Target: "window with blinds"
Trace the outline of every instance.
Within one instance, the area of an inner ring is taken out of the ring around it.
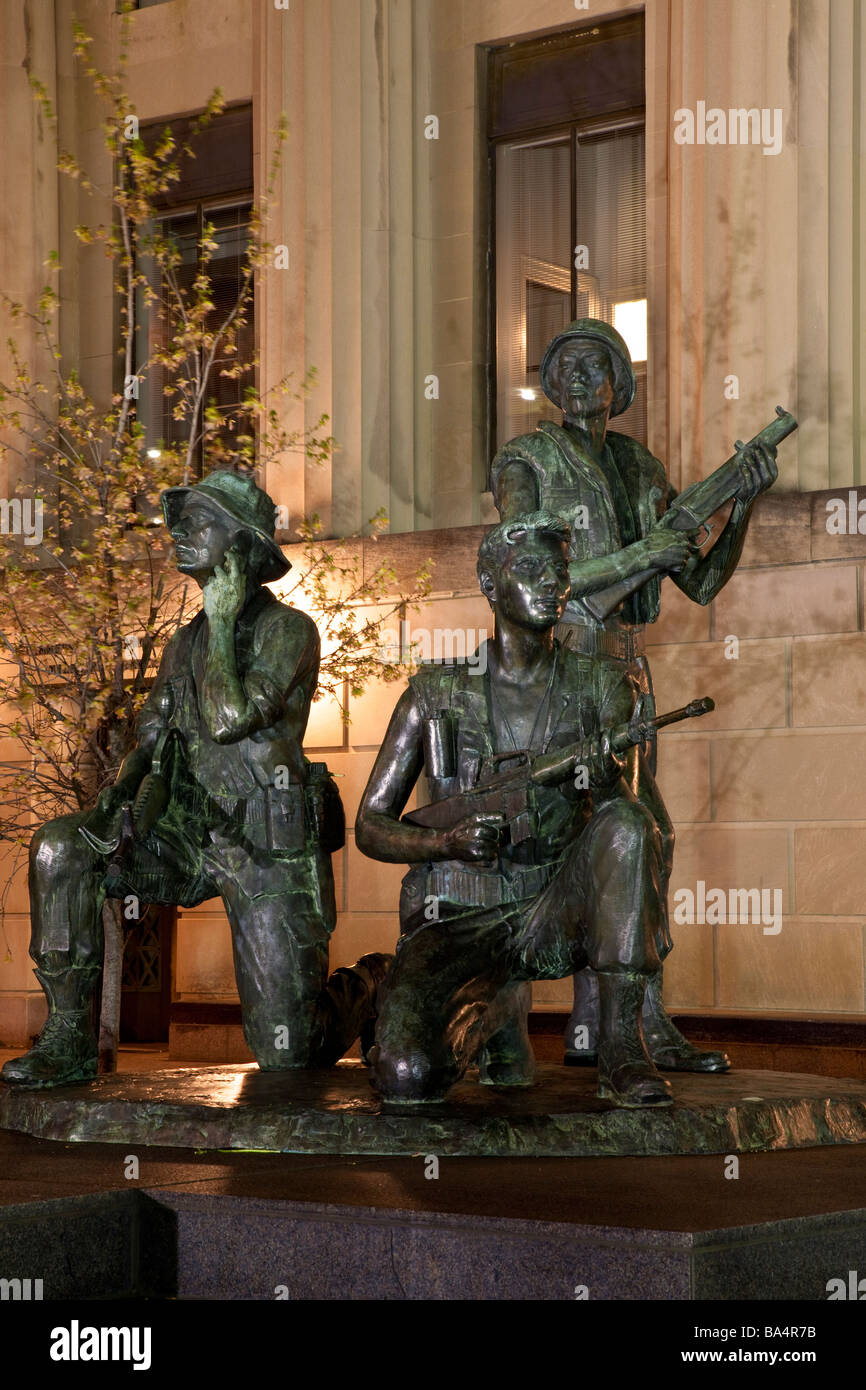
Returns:
[[[174,272],[178,291],[188,292],[204,267],[200,248],[205,224],[213,229],[207,267],[211,304],[206,323],[210,331],[223,324],[241,293],[252,203],[252,141],[251,108],[230,109],[191,140],[196,159],[181,161],[181,178],[157,209],[161,232],[176,245],[179,260]],[[171,292],[154,284],[152,263],[141,267],[159,296],[157,304],[147,308],[141,294],[137,313],[136,370],[143,368],[136,415],[144,427],[147,448],[160,449],[179,444],[200,433],[203,411],[216,411],[223,423],[216,431],[229,446],[237,425],[237,411],[254,376],[252,365],[242,374],[223,375],[239,362],[253,363],[255,342],[254,309],[252,298],[237,335],[237,353],[214,363],[208,395],[198,411],[193,410],[188,369],[181,369],[174,378],[153,360],[155,351],[168,341],[174,328]],[[184,120],[171,123],[180,141],[187,138]],[[156,140],[163,128],[162,124],[143,132],[146,140]],[[204,447],[198,446],[196,462],[200,474],[203,462]]]
[[[496,446],[535,427],[537,420],[562,418],[540,389],[538,368],[546,343],[574,317],[597,317],[615,325],[629,344],[638,382],[637,398],[627,413],[615,418],[612,427],[646,442],[647,416],[646,387],[647,325],[645,224],[644,61],[643,17],[639,15],[586,29],[489,50],[487,78],[492,213],[490,221],[495,284],[491,325],[495,354],[495,383],[490,404],[496,424],[490,435]]]

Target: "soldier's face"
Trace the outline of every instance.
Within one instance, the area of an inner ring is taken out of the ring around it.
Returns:
[[[562,616],[570,594],[570,585],[567,546],[549,536],[529,533],[525,539],[509,547],[505,561],[496,581],[496,613],[518,625],[536,631],[543,631],[554,626]]]
[[[559,402],[567,417],[572,418],[599,414],[609,409],[613,401],[615,376],[610,354],[603,345],[589,341],[574,340],[565,344],[560,350],[553,364],[552,377],[558,385]]]
[[[186,499],[170,532],[175,544],[177,568],[183,573],[205,580],[222,564],[236,534],[236,528],[231,527],[216,509],[210,507],[207,503],[192,496]]]

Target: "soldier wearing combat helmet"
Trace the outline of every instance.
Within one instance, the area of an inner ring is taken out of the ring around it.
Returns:
[[[557,636],[573,650],[600,662],[612,662],[631,679],[652,711],[652,685],[644,647],[646,626],[659,616],[661,579],[666,575],[691,599],[705,605],[721,590],[738,564],[754,500],[776,479],[775,449],[759,444],[743,450],[737,462],[743,476],[728,520],[712,549],[702,556],[692,536],[659,524],[676,496],[661,462],[634,438],[607,430],[609,420],[627,410],[635,395],[635,378],[627,345],[612,325],[587,317],[571,323],[550,341],[540,365],[540,381],[547,397],[564,412],[562,425],[542,420],[534,431],[510,440],[498,452],[492,464],[492,489],[501,520],[510,520],[541,507],[560,513],[572,526],[570,561],[572,592]],[[658,1067],[671,1070],[721,1071],[730,1065],[723,1053],[696,1050],[676,1029],[663,1009],[660,968],[647,985],[643,1019],[649,1049]],[[566,1036],[567,1061],[594,1064],[598,1023],[598,990],[591,969],[575,977],[575,1005]],[[655,781],[655,748],[651,745],[633,752],[627,778],[643,804],[652,812],[661,833],[668,878],[672,861],[675,834]],[[646,577],[609,617],[599,621],[585,604],[587,596],[642,574]],[[589,1029],[589,1047],[575,1048],[576,1029]]]

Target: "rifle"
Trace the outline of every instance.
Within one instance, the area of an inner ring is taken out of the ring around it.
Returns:
[[[531,837],[531,794],[534,786],[555,785],[569,779],[582,756],[587,740],[582,740],[553,753],[532,757],[528,749],[496,756],[498,761],[516,758],[523,760],[519,767],[498,773],[482,786],[431,803],[403,816],[401,822],[414,826],[448,830],[470,815],[500,816],[507,821],[512,843],[516,844]],[[643,699],[639,700],[631,720],[610,732],[610,748],[617,754],[654,737],[658,730],[676,722],[703,715],[714,709],[714,700],[704,696],[673,712],[649,718],[643,716]]]
[[[777,405],[775,419],[746,444],[739,440],[735,441],[735,454],[705,479],[697,481],[676,497],[659,523],[675,531],[706,531],[700,543],[707,541],[713,530],[708,524],[710,516],[736,495],[744,479],[739,466],[741,453],[757,444],[775,447],[798,427],[798,423],[790,413]],[[578,595],[583,605],[594,619],[600,622],[607,618],[625,598],[660,571],[650,568],[588,595]]]

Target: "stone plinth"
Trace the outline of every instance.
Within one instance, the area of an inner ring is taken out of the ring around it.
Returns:
[[[411,1108],[385,1105],[370,1089],[365,1068],[345,1062],[328,1071],[262,1074],[254,1064],[186,1068],[102,1077],[90,1085],[35,1092],[0,1087],[0,1127],[54,1140],[319,1154],[481,1156],[624,1156],[756,1152],[866,1142],[866,1083],[772,1072],[736,1071],[723,1076],[671,1075],[675,1101],[673,1108],[643,1111],[617,1109],[595,1097],[596,1071],[541,1065],[536,1087],[510,1090],[487,1087],[470,1078],[454,1088],[446,1104]]]

